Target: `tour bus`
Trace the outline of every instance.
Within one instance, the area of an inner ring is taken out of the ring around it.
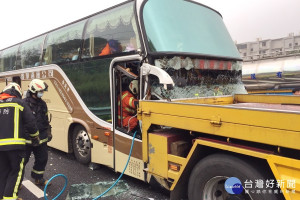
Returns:
[[[252,60],[248,60],[243,63],[243,68],[242,72],[243,82],[248,93],[255,94],[271,94],[278,95],[276,94],[285,95],[292,95],[292,89],[300,87],[300,59],[298,51],[296,54],[292,54],[281,56],[272,56],[272,57],[256,59]]]
[[[9,82],[19,82],[25,94],[31,80],[36,78],[45,81],[49,87],[43,98],[48,105],[51,121],[53,138],[49,146],[62,151],[74,154],[79,163],[98,163],[109,167],[118,172],[122,171],[127,160],[133,135],[118,121],[118,98],[126,86],[130,81],[135,79],[139,81],[139,90],[138,99],[143,100],[148,99],[160,101],[168,101],[172,99],[177,99],[236,94],[246,94],[242,81],[242,60],[226,28],[220,13],[211,8],[191,0],[129,0],[110,8],[65,25],[4,49],[0,50],[0,88],[4,88]],[[143,138],[139,134],[135,140],[131,159],[125,174],[147,182],[151,181],[147,171],[147,164],[143,160],[142,148]],[[139,128],[144,126],[140,120]]]

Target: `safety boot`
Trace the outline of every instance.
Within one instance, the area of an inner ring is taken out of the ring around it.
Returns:
[[[45,186],[48,182],[50,180],[46,180],[43,178],[39,179],[35,179],[35,184],[41,186]],[[51,183],[47,184],[50,185],[51,185]]]

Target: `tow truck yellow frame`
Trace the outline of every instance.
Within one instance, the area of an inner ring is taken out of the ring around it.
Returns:
[[[285,199],[300,199],[300,160],[292,158],[286,157],[280,155],[280,148],[286,148],[296,150],[300,150],[300,123],[295,123],[300,121],[300,112],[296,110],[281,110],[277,108],[283,105],[300,105],[300,98],[293,96],[239,95],[233,96],[202,98],[179,100],[170,102],[164,101],[140,101],[138,113],[138,117],[143,123],[142,129],[143,143],[143,158],[144,162],[148,163],[148,172],[163,179],[167,180],[171,183],[170,190],[173,191],[182,178],[185,171],[191,168],[195,160],[194,155],[198,147],[209,147],[209,149],[214,149],[252,157],[266,161],[276,180],[287,180],[291,179],[295,180],[295,188],[283,188],[288,191],[283,193]],[[166,138],[162,137],[158,134],[152,134],[148,131],[151,125],[157,125],[185,130],[191,134],[195,132],[226,138],[226,142],[197,138],[193,142],[193,144],[186,157],[182,157],[174,155],[168,153],[168,142]],[[274,146],[277,147],[277,152],[275,153],[245,146],[235,145],[231,143],[232,139]],[[258,103],[271,105],[275,105],[275,109],[267,108],[263,108],[236,106],[244,103]],[[177,170],[171,169],[173,165],[178,166]],[[205,154],[210,155],[209,150]]]

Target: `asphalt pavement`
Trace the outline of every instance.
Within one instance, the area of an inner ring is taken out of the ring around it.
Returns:
[[[48,179],[57,174],[63,174],[68,178],[68,183],[65,190],[57,200],[90,200],[96,197],[112,185],[115,181],[119,177],[120,173],[116,173],[111,169],[105,166],[97,165],[92,167],[78,163],[73,155],[62,152],[52,148],[49,148],[49,157],[44,177]],[[124,175],[121,180],[113,189],[100,199],[108,199],[113,200],[117,199],[132,200],[169,200],[169,195],[162,191],[151,187],[150,185],[134,178]],[[25,169],[25,177],[19,195],[24,200],[35,200],[44,199],[44,187],[33,185],[34,180],[31,178],[30,174],[34,161],[33,155],[30,160]],[[51,181],[51,185],[47,186],[47,198],[52,200],[62,189],[65,183],[65,179],[59,175]]]

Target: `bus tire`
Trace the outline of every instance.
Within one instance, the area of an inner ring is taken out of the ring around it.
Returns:
[[[90,139],[86,130],[83,126],[79,125],[77,125],[74,129],[72,137],[72,143],[74,154],[76,158],[78,161],[79,162],[83,164],[87,164],[90,163],[91,159],[91,143]]]
[[[255,168],[247,162],[242,159],[230,155],[224,154],[214,154],[209,156],[208,156],[197,163],[193,169],[189,179],[188,188],[188,199],[191,200],[199,200],[197,199],[206,200],[212,199],[219,200],[246,200],[250,199],[255,200],[272,200],[281,199],[282,195],[269,194],[268,192],[269,188],[265,188],[265,183],[268,178],[264,176]],[[253,181],[253,188],[256,192],[258,190],[255,187],[256,180],[264,180],[264,189],[267,191],[266,194],[252,193],[248,187],[249,194],[245,194],[245,188],[241,194],[230,194],[226,191],[225,187],[225,181],[231,177],[235,177],[239,179],[243,187],[245,186],[245,181]],[[276,187],[276,180],[273,179]]]

